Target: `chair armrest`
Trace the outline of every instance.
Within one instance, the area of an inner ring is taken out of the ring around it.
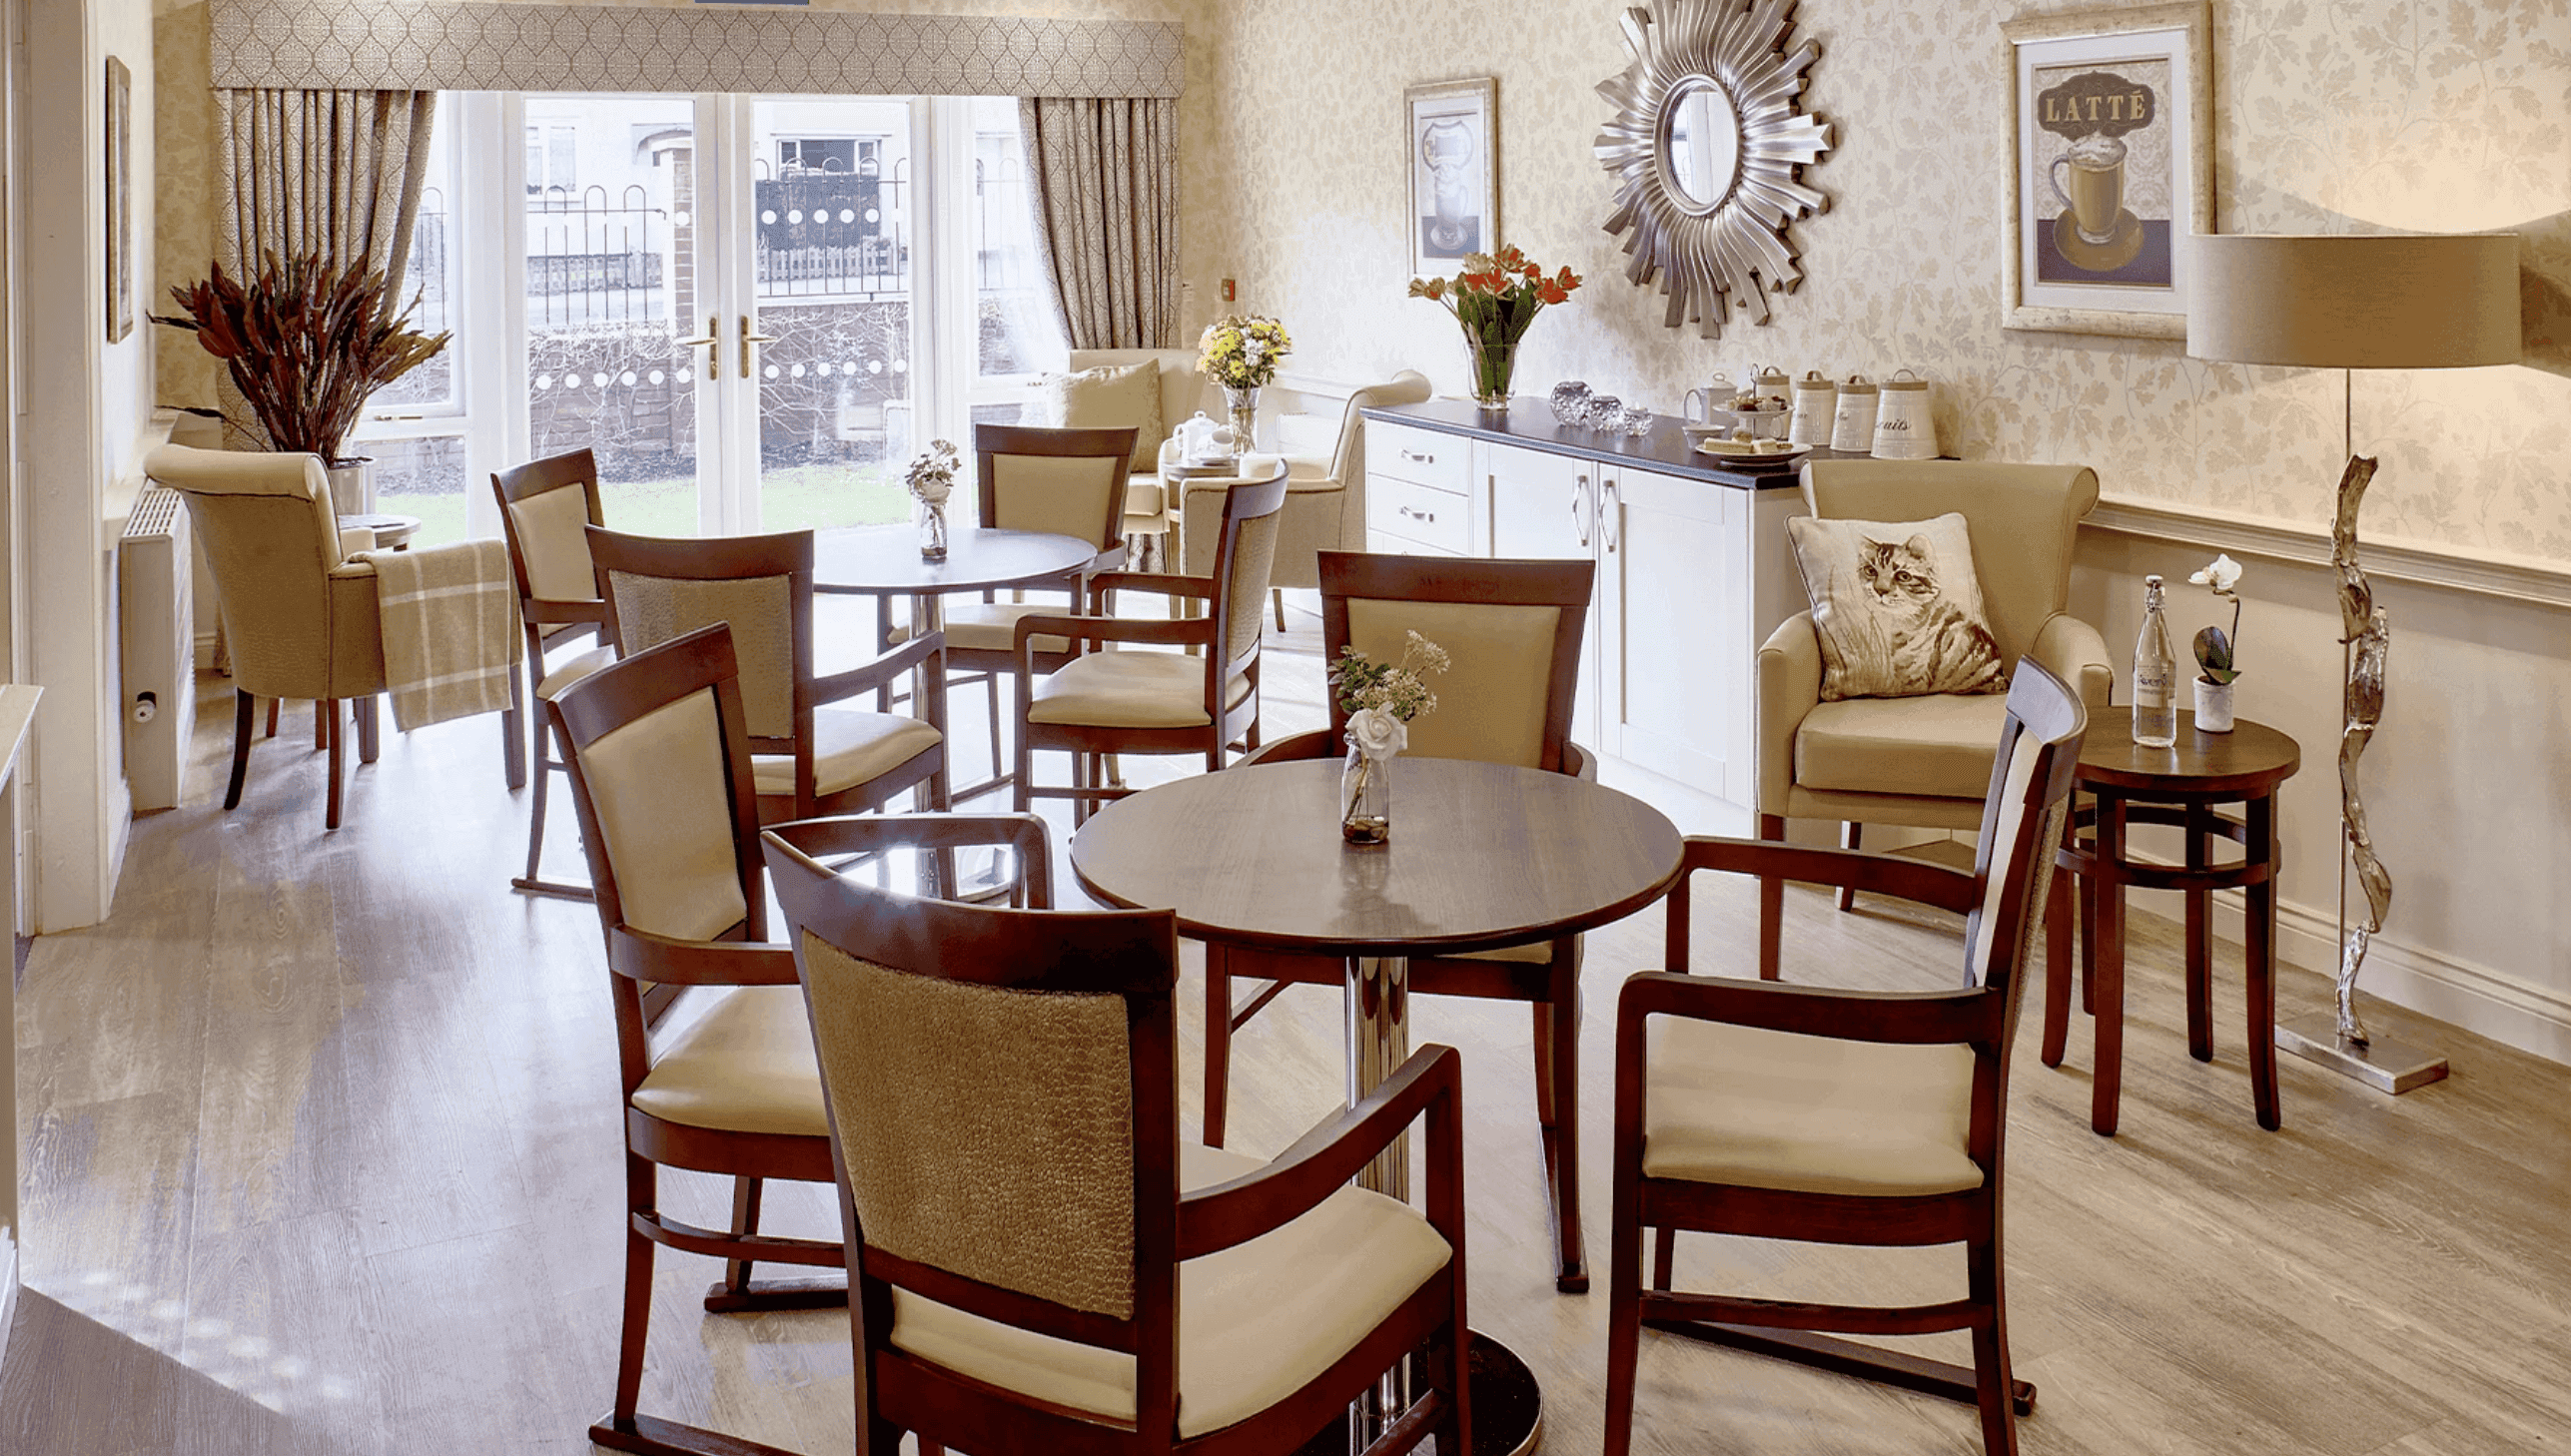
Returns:
[[[1214,624],[1211,617],[1176,620],[1150,619],[1127,619],[1102,615],[1065,616],[1032,614],[1017,620],[1013,642],[1022,660],[1022,667],[1032,671],[1030,646],[1036,636],[1059,636],[1085,642],[1117,641],[1159,645],[1212,645]]]
[[[864,664],[840,673],[817,677],[812,685],[815,703],[828,703],[889,686],[903,674],[919,668],[945,648],[943,632],[932,632],[914,638]]]
[[[1819,703],[1823,671],[1817,631],[1809,611],[1787,618],[1759,649],[1757,671],[1757,809],[1763,814],[1783,815],[1793,780],[1794,744],[1802,720]]]
[[[328,571],[329,578],[335,580],[349,580],[371,578],[377,574],[373,563],[350,557]]]
[[[542,626],[565,624],[590,624],[603,626],[606,619],[606,603],[596,600],[560,600],[536,598],[521,598],[521,619],[527,623]]]
[[[2110,707],[2116,673],[2102,635],[2091,625],[2066,613],[2056,613],[2045,621],[2027,654],[2072,688],[2093,713]]]
[[[1577,744],[1566,741],[1563,746],[1562,772],[1587,782],[1596,783],[1598,774],[1598,761],[1595,755]]]
[[[1891,1045],[1959,1045],[1993,1040],[2000,1025],[2005,993],[1976,986],[1929,992],[1888,992],[1815,987],[1778,982],[1645,972],[1628,977],[1618,999],[1617,1037],[1619,1069],[1642,1053],[1644,1022],[1651,1016],[1666,1016],[1851,1042]]]
[[[862,855],[899,847],[945,850],[997,845],[1013,850],[1033,909],[1051,909],[1051,850],[1046,822],[1034,814],[912,813],[833,817],[781,825],[763,832],[767,855],[790,854],[808,862],[813,870],[827,872],[826,859]]]
[[[1921,860],[1869,852],[1809,847],[1781,842],[1692,835],[1683,842],[1680,873],[1665,902],[1665,963],[1672,972],[1686,973],[1690,958],[1692,875],[1701,869],[1860,889],[1966,914],[1980,902],[1981,890],[1974,876]]]
[[[1339,756],[1328,729],[1315,729],[1269,741],[1234,765],[1240,767],[1263,763],[1299,761],[1335,758]]]
[[[1461,1184],[1460,1057],[1451,1047],[1423,1046],[1359,1103],[1318,1123],[1261,1170],[1181,1197],[1177,1254],[1183,1261],[1231,1247],[1281,1227],[1344,1188],[1361,1169],[1425,1112],[1430,1118],[1426,1192],[1429,1220],[1460,1254]]]
[[[779,944],[677,940],[619,925],[608,937],[608,968],[617,975],[654,985],[795,986],[797,979],[791,946]]]
[[[1215,582],[1209,577],[1169,573],[1151,573],[1127,571],[1099,572],[1089,578],[1094,609],[1104,614],[1112,594],[1119,589],[1130,589],[1209,600],[1215,596]]]

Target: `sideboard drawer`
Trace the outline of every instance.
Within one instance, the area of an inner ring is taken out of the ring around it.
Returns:
[[[1459,495],[1468,492],[1470,441],[1462,436],[1378,420],[1369,422],[1366,445],[1368,473],[1383,474]]]
[[[1369,472],[1366,522],[1369,528],[1460,555],[1470,551],[1469,504],[1466,496],[1424,486],[1407,480]]]

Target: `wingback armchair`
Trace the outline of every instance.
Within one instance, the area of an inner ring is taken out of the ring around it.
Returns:
[[[225,809],[236,808],[244,791],[256,698],[308,698],[320,703],[330,770],[325,827],[337,829],[342,814],[345,725],[339,707],[344,700],[356,702],[362,762],[377,759],[375,696],[386,689],[377,575],[371,563],[347,558],[322,461],[312,454],[220,451],[162,444],[145,458],[147,476],[183,495],[216,582],[236,687],[236,741]]]
[[[1824,661],[1810,612],[1784,621],[1761,648],[1758,660],[1758,831],[1761,839],[1782,840],[1788,818],[1816,818],[1842,821],[1852,849],[1864,823],[1951,830],[1978,828],[2008,699],[2000,694],[1820,700]],[[2071,687],[2092,711],[2108,707],[2115,672],[2100,632],[2067,612],[2070,569],[2079,523],[2098,502],[2098,476],[2088,465],[1939,461],[1836,460],[1810,462],[1803,471],[1803,492],[1815,517],[1908,522],[1960,511],[1966,519],[1989,625],[2009,669],[2030,656]],[[1762,880],[1759,974],[1776,979],[1782,907],[1782,880]]]

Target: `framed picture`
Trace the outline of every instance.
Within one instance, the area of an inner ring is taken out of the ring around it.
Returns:
[[[2212,232],[2209,24],[2202,0],[2185,3],[2029,17],[2005,22],[2013,133],[2013,169],[2003,253],[2003,326],[2010,329],[2176,339],[2184,337],[2189,237]]]
[[[1465,256],[1495,250],[1498,245],[1498,181],[1495,78],[1479,78],[1411,86],[1406,89],[1410,267],[1413,277],[1452,276]]]
[[[135,309],[132,250],[131,145],[131,79],[128,67],[112,55],[106,60],[105,119],[105,226],[106,336],[109,343],[121,342],[131,333]]]

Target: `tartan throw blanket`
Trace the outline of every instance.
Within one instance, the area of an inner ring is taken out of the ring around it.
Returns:
[[[512,671],[521,654],[516,595],[503,541],[484,539],[403,551],[373,550],[358,554],[377,571],[384,659],[395,724],[402,731],[509,707]]]

